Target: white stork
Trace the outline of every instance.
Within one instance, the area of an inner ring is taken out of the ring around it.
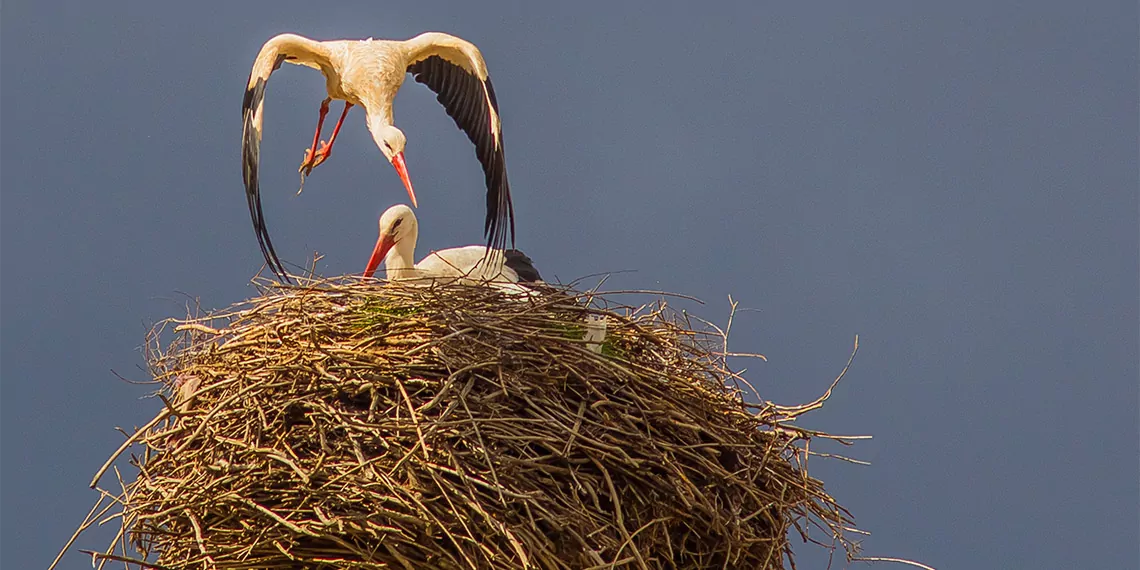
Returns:
[[[372,277],[382,260],[385,264],[388,279],[403,279],[446,280],[472,284],[487,283],[506,285],[505,290],[518,291],[518,286],[512,284],[541,282],[541,277],[530,258],[516,249],[492,250],[480,245],[474,245],[434,251],[418,263],[413,264],[414,251],[418,236],[418,222],[411,208],[401,204],[388,208],[379,219],[379,236],[365,271],[364,277]]]
[[[355,104],[365,107],[367,125],[377,146],[402,179],[414,206],[417,202],[404,160],[405,134],[393,124],[393,100],[407,73],[431,89],[448,114],[475,145],[477,156],[484,170],[487,191],[485,233],[490,249],[503,249],[509,236],[514,243],[514,217],[506,171],[500,117],[494,92],[482,55],[473,44],[449,34],[428,32],[405,41],[367,40],[318,41],[293,34],[278,34],[263,45],[254,63],[243,101],[242,165],[244,182],[253,225],[267,264],[281,279],[289,281],[270,241],[261,207],[258,175],[265,86],[272,73],[283,61],[320,70],[325,77],[328,97],[322,102],[314,140],[299,168],[303,178],[328,157],[346,114]],[[331,99],[345,100],[345,108],[327,143],[318,142]]]

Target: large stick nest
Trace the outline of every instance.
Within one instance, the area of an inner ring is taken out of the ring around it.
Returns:
[[[162,413],[136,434],[138,477],[113,494],[123,528],[102,559],[146,559],[150,568],[376,568],[433,569],[532,568],[780,568],[791,559],[788,530],[819,526],[832,541],[848,522],[846,513],[804,469],[805,441],[814,434],[787,424],[806,409],[763,404],[726,365],[721,331],[704,324],[696,328],[661,302],[639,308],[611,307],[599,297],[559,289],[528,297],[475,286],[416,287],[352,282],[276,287],[234,309],[192,321],[176,321],[177,339],[166,349],[157,344],[162,327],[152,335],[150,364],[165,404]],[[604,340],[588,337],[599,332],[597,319],[605,320]]]

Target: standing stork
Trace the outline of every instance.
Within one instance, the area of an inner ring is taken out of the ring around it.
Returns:
[[[376,145],[398,173],[414,206],[417,200],[404,162],[405,134],[393,124],[393,100],[408,73],[437,94],[437,99],[474,145],[484,172],[487,191],[486,200],[485,236],[490,249],[503,249],[509,236],[514,241],[514,215],[507,178],[499,110],[484,61],[478,49],[468,41],[443,33],[428,32],[405,41],[367,40],[318,41],[293,34],[280,34],[264,44],[254,62],[243,101],[242,169],[248,205],[259,244],[270,269],[285,281],[289,280],[272,246],[262,211],[258,176],[265,87],[272,72],[284,62],[319,69],[325,77],[328,97],[322,102],[312,147],[308,148],[299,170],[303,178],[328,158],[348,110],[357,105],[364,107],[368,127]],[[319,138],[332,99],[345,101],[344,109],[327,143]]]
[[[388,279],[398,279],[451,280],[466,283],[488,283],[504,285],[507,290],[517,290],[512,284],[541,282],[541,277],[530,258],[516,249],[499,250],[489,249],[480,245],[474,245],[434,251],[418,263],[412,262],[418,235],[418,222],[411,208],[401,204],[391,207],[382,214],[379,221],[379,236],[363,276],[372,277],[380,263],[384,262]]]

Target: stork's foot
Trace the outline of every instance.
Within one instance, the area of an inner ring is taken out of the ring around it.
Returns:
[[[299,168],[302,177],[308,176],[314,168],[318,166],[328,158],[331,152],[331,145],[322,140],[316,151],[310,148],[306,149],[304,158]]]

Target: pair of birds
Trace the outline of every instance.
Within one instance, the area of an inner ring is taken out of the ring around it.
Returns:
[[[299,169],[303,179],[328,158],[347,114],[354,105],[364,107],[367,126],[377,147],[396,170],[414,206],[418,204],[404,159],[406,136],[393,123],[393,100],[408,73],[435,92],[444,109],[473,143],[484,172],[487,191],[485,227],[487,246],[472,246],[436,251],[416,265],[412,260],[419,225],[411,208],[400,204],[389,209],[380,217],[380,235],[364,275],[370,277],[384,260],[389,278],[445,277],[516,282],[541,280],[530,259],[515,249],[506,249],[508,235],[514,243],[514,216],[506,170],[499,109],[485,63],[478,49],[472,43],[448,34],[428,32],[405,41],[365,40],[318,41],[293,34],[279,34],[264,44],[254,62],[243,101],[242,167],[244,184],[253,225],[267,266],[284,281],[290,280],[276,254],[265,223],[260,197],[259,167],[265,91],[269,76],[285,62],[317,69],[325,76],[328,97],[321,103],[315,135]],[[327,143],[319,138],[333,98],[346,103]]]

